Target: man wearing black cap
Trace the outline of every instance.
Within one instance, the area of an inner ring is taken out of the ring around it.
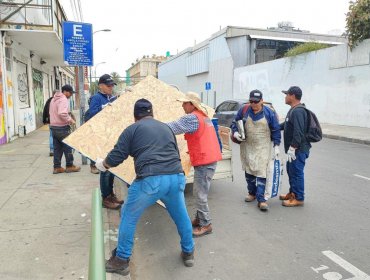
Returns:
[[[308,158],[311,145],[307,140],[305,136],[305,133],[308,126],[308,120],[306,111],[304,108],[304,104],[301,104],[302,90],[297,86],[293,86],[286,90],[282,91],[285,95],[285,103],[291,107],[285,119],[284,123],[280,124],[281,130],[284,130],[284,146],[287,157],[287,167],[286,165],[290,186],[289,193],[285,195],[280,195],[279,199],[283,200],[282,205],[288,207],[303,206],[304,202],[304,168],[306,159]]]
[[[52,132],[53,139],[54,153],[54,158],[53,163],[54,167],[53,174],[76,172],[80,171],[80,167],[73,165],[74,158],[72,152],[72,148],[67,145],[63,143],[63,139],[67,137],[71,133],[71,129],[70,125],[75,124],[75,120],[71,116],[69,112],[69,105],[68,100],[75,92],[72,86],[68,85],[64,85],[62,88],[62,92],[56,92],[50,102],[49,114],[50,116],[50,128]],[[64,153],[66,164],[66,168],[61,167],[61,160]]]
[[[232,131],[234,136],[242,141],[240,145],[240,156],[242,165],[247,183],[248,194],[245,199],[245,202],[251,202],[257,199],[257,205],[261,211],[268,211],[268,205],[265,196],[265,189],[268,165],[271,159],[272,147],[274,152],[274,157],[278,157],[281,138],[280,128],[277,117],[274,111],[268,107],[263,105],[263,96],[261,91],[253,89],[250,93],[249,99],[250,107],[244,112],[243,107],[239,110],[231,126]],[[244,126],[246,133],[246,139],[244,140],[239,136],[238,128],[236,124],[239,120],[243,120]]]
[[[175,223],[181,239],[181,257],[185,266],[193,266],[194,260],[194,242],[192,236],[192,226],[187,211],[184,198],[185,178],[182,167],[175,135],[167,125],[154,119],[152,105],[147,99],[140,99],[135,103],[134,110],[135,123],[129,126],[123,131],[114,147],[104,160],[99,158],[95,161],[97,168],[102,171],[119,165],[131,155],[134,159],[136,178],[130,186],[126,201],[121,211],[121,221],[119,231],[117,248],[112,252],[112,256],[106,263],[106,271],[125,275],[129,274],[129,263],[134,241],[134,235],[137,222],[145,209],[154,204],[160,199],[165,205],[168,212]]]

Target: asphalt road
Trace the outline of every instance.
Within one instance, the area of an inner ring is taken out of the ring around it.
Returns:
[[[292,208],[284,208],[277,197],[269,201],[270,210],[266,213],[260,211],[254,202],[245,204],[246,187],[244,176],[240,166],[238,145],[233,145],[234,171],[234,181],[223,180],[213,181],[209,199],[209,203],[213,220],[213,234],[196,239],[195,267],[191,268],[184,267],[180,258],[179,238],[175,227],[164,209],[157,205],[150,208],[143,215],[137,228],[134,253],[131,265],[131,279],[185,279],[208,279],[213,280],[240,279],[253,279],[257,280],[272,279],[325,279],[329,280],[350,279],[370,280],[370,146],[325,139],[313,147],[306,166],[306,199],[304,207]],[[191,192],[187,191],[186,196],[189,214],[194,214],[194,202]],[[287,175],[284,174],[282,194],[288,191]]]

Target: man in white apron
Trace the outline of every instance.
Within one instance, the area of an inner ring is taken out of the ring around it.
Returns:
[[[245,199],[246,202],[251,202],[257,199],[259,207],[261,211],[268,211],[268,205],[265,196],[265,190],[267,167],[271,158],[272,150],[273,149],[275,158],[279,153],[279,147],[281,139],[280,128],[278,120],[275,112],[263,104],[262,92],[258,90],[254,90],[250,92],[249,103],[249,108],[243,114],[243,107],[239,110],[236,117],[231,126],[232,132],[235,138],[239,140],[243,140],[240,145],[240,155],[242,167],[245,172],[245,176],[247,183],[248,194]],[[246,139],[242,139],[236,124],[238,120],[243,120],[246,135]]]

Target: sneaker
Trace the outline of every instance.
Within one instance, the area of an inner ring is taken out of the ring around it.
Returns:
[[[81,167],[73,165],[71,166],[67,166],[65,171],[66,173],[79,172],[81,168]]]
[[[279,196],[279,199],[282,200],[288,200],[294,197],[294,193],[290,193],[292,192],[285,194],[285,195],[283,194]]]
[[[251,202],[255,200],[256,198],[256,196],[254,195],[248,194],[245,199],[245,202]]]
[[[57,167],[59,168],[54,168],[53,173],[54,174],[64,173],[66,170],[62,167]]]
[[[128,275],[130,271],[129,268],[129,263],[130,259],[124,259],[120,258],[114,254],[115,255],[112,255],[110,259],[106,261],[105,265],[106,271],[106,272],[119,274],[124,276]]]
[[[94,174],[99,174],[99,170],[97,169],[95,165],[89,167],[91,168],[90,172]]]
[[[109,196],[108,196],[104,198],[103,198],[102,202],[102,206],[105,208],[114,210],[118,210],[121,206],[121,204],[117,203],[112,201],[112,198],[110,194]]]
[[[124,202],[124,200],[119,200],[115,194],[114,193],[110,195],[111,199],[112,202],[117,203],[122,205]]]
[[[199,226],[193,229],[193,237],[199,237],[212,233],[212,225],[210,224],[206,226]]]
[[[287,207],[291,207],[302,206],[304,205],[304,201],[297,200],[294,198],[292,198],[288,200],[284,200],[282,203],[283,206]]]
[[[192,221],[192,227],[199,227],[200,226],[200,222],[199,218],[194,218]]]
[[[265,202],[260,202],[259,201],[258,206],[261,211],[267,211],[269,208],[267,203]]]
[[[181,252],[181,257],[183,261],[185,266],[188,267],[192,267],[194,264],[194,251],[190,253]]]

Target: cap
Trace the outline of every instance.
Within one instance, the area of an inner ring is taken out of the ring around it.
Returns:
[[[296,98],[299,99],[302,97],[302,90],[297,86],[291,86],[288,90],[284,90],[282,91],[284,94],[295,95]]]
[[[72,86],[67,84],[63,86],[62,86],[61,90],[62,92],[66,91],[72,93],[72,94],[76,92],[74,91]]]
[[[250,93],[249,100],[254,101],[260,101],[262,98],[263,97],[262,92],[256,89],[254,91],[253,89]]]
[[[146,99],[142,98],[144,99],[141,99],[137,100],[134,106],[134,117],[139,117],[152,116],[153,112],[152,107],[152,103]]]
[[[106,74],[102,75],[99,79],[99,80],[98,84],[113,85],[117,85],[109,74]]]

